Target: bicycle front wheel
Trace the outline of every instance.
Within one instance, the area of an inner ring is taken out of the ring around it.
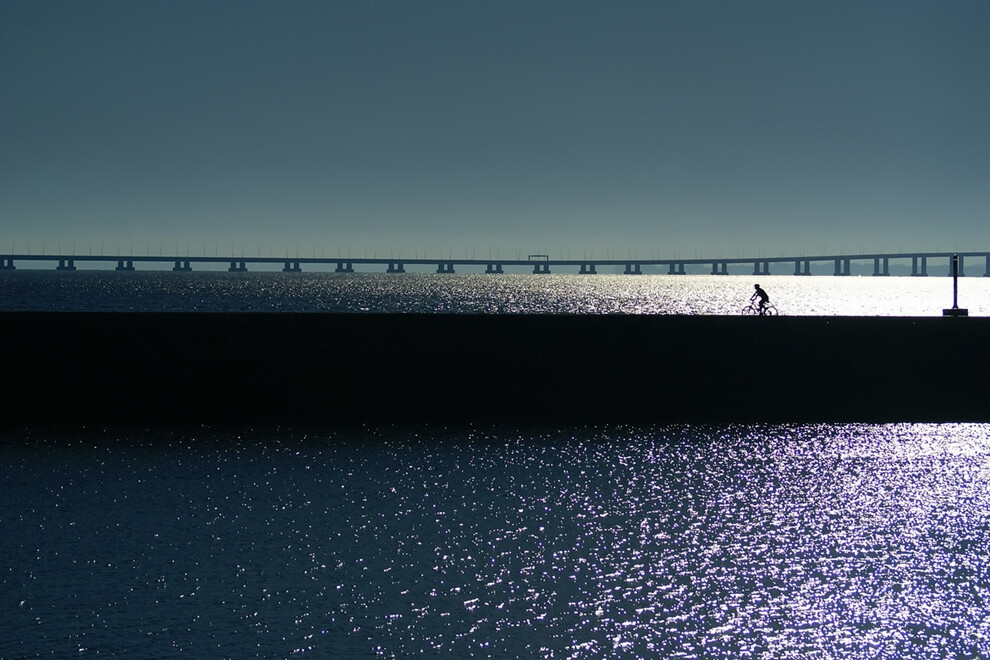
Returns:
[[[741,314],[744,316],[756,316],[760,314],[759,310],[756,306],[752,305],[748,305],[742,309]]]

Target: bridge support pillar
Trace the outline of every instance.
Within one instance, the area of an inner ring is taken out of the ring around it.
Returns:
[[[453,262],[438,262],[437,274],[447,273],[454,274],[454,266]]]
[[[758,261],[754,262],[754,275],[770,275],[769,265],[769,261],[763,260],[765,261]]]
[[[404,264],[401,262],[389,262],[386,272],[389,273],[405,273]]]
[[[671,262],[669,269],[668,274],[673,275],[685,275],[685,264],[682,262]]]
[[[247,272],[247,267],[245,261],[231,261],[230,263],[229,272]]]
[[[912,276],[920,276],[922,277],[927,276],[927,257],[923,256],[912,257]],[[918,269],[920,264],[920,270]]]
[[[727,262],[723,261],[719,262],[713,262],[711,275],[727,275]]]
[[[874,257],[874,276],[889,276],[889,257]]]
[[[57,270],[62,271],[72,271],[76,270],[73,259],[60,259],[58,264]]]
[[[990,255],[987,255],[985,268],[984,277],[990,277]],[[12,262],[10,268],[12,269],[13,267]]]
[[[579,274],[597,274],[596,269],[596,265],[592,263],[593,264],[581,264]]]
[[[486,274],[503,274],[503,267],[501,263],[488,263],[486,269]]]
[[[533,274],[551,274],[549,263],[535,263],[534,265]]]
[[[292,262],[286,261],[284,263],[283,272],[293,272],[297,273],[302,272],[301,265],[299,261]]]
[[[7,259],[0,259],[0,270],[15,270],[15,266],[12,257]],[[990,259],[988,259],[988,264],[990,264]]]
[[[811,276],[810,265],[810,260],[805,260],[795,260],[795,268],[794,275],[799,276]],[[803,269],[801,268],[803,263]]]
[[[115,271],[134,271],[134,265],[132,260],[119,260]]]
[[[835,269],[834,276],[850,276],[850,259],[846,258],[844,259],[835,259]]]
[[[180,272],[187,272],[192,270],[191,266],[190,261],[186,260],[187,261],[176,260],[173,267],[173,271]]]
[[[624,274],[628,274],[637,275],[642,274],[641,268],[641,264],[630,264],[625,264]]]
[[[353,273],[354,271],[352,263],[353,262],[339,261],[338,260],[335,272],[340,273]]]

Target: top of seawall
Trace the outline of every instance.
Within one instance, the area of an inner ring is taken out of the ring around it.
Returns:
[[[419,422],[571,423],[636,422],[990,421],[990,346],[990,318],[795,317],[526,315],[95,313],[0,312],[2,381],[0,393],[7,404],[2,426],[58,424],[236,424],[320,425]]]

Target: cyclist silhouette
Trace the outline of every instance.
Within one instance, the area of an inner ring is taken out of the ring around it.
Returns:
[[[752,302],[759,298],[759,312],[761,316],[765,313],[767,304],[769,303],[769,295],[761,288],[759,284],[754,284],[755,291],[749,300]]]

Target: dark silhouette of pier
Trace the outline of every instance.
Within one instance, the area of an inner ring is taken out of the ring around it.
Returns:
[[[733,316],[405,314],[118,313],[0,312],[3,331],[0,428],[31,424],[211,424],[316,425],[423,422],[564,423],[691,422],[990,421],[990,341],[990,318],[780,317],[764,320]]]
[[[295,273],[312,270],[353,273],[357,267],[399,274],[407,272],[407,267],[427,268],[441,274],[463,272],[506,273],[514,269],[535,274],[570,273],[593,275],[604,269],[616,270],[631,276],[650,272],[679,275],[690,272],[717,275],[739,274],[811,276],[813,264],[818,271],[837,276],[851,276],[852,264],[871,266],[874,277],[891,275],[891,265],[910,266],[910,275],[922,277],[929,275],[929,268],[944,265],[950,275],[953,256],[958,254],[958,276],[965,276],[966,261],[982,265],[982,276],[990,276],[990,251],[965,252],[920,252],[804,255],[798,256],[672,259],[590,259],[553,259],[544,253],[513,259],[489,258],[417,257],[413,258],[381,257],[321,257],[299,258],[252,256],[182,256],[122,255],[8,254],[0,255],[0,270],[14,270],[20,265],[44,266],[53,265],[59,271],[73,271],[81,264],[89,264],[109,270],[134,271],[140,266],[161,268],[161,264],[170,264],[175,272],[193,271],[195,267],[224,268],[231,272],[248,272],[252,267],[281,265],[284,273]]]

